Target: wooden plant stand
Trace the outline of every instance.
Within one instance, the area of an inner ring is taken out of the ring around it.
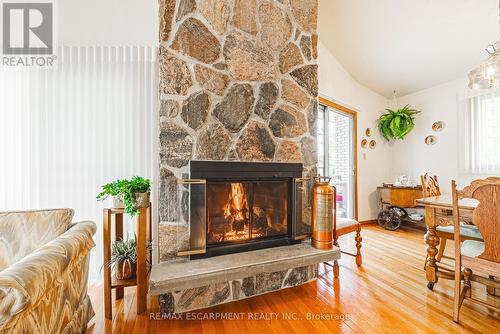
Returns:
[[[137,292],[137,314],[143,313],[147,308],[148,271],[147,267],[148,249],[147,245],[150,238],[151,225],[151,204],[147,207],[138,209],[139,213],[137,223],[137,264],[136,277],[129,280],[117,280],[111,273],[111,268],[107,265],[111,257],[111,226],[114,215],[115,233],[115,241],[123,239],[123,221],[124,209],[114,208],[105,208],[103,211],[103,231],[104,253],[104,295],[105,317],[112,320],[112,289],[116,290],[115,296],[116,300],[123,298],[124,294],[124,287],[136,286]]]

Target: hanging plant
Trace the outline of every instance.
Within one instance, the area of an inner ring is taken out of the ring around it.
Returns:
[[[413,129],[414,125],[414,119],[413,115],[420,113],[420,111],[413,109],[408,105],[404,107],[396,110],[386,109],[387,112],[378,119],[378,123],[379,129],[382,135],[386,140],[395,139],[402,139]]]

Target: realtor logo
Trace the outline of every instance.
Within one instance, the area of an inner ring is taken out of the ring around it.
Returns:
[[[54,51],[54,18],[53,3],[48,1],[32,2],[6,1],[2,3],[2,65],[7,66],[52,66],[55,56],[52,56]]]

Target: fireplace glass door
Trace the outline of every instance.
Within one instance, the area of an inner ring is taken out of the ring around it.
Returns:
[[[208,182],[207,187],[207,245],[215,245],[224,243],[245,242],[258,239],[286,235],[288,234],[289,197],[290,193],[289,184],[286,180],[275,181],[215,182]]]
[[[287,182],[266,182],[264,183],[255,183],[253,186],[253,215],[252,234],[254,238],[274,236],[288,234],[288,197],[289,191]]]

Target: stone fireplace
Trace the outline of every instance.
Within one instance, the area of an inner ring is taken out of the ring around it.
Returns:
[[[193,250],[193,240],[198,232],[193,230],[183,207],[196,200],[196,184],[179,184],[180,179],[197,179],[193,167],[198,161],[281,162],[300,164],[303,169],[297,173],[307,176],[316,174],[317,153],[315,140],[318,89],[317,70],[317,0],[160,0],[160,92],[161,98],[160,125],[159,244],[160,262],[180,256],[185,251]],[[212,246],[217,243],[230,244],[235,238],[258,243],[266,239],[292,238],[290,221],[292,212],[291,202],[267,197],[263,206],[264,196],[271,196],[264,185],[254,180],[243,180],[237,182],[206,184],[205,193],[218,209],[207,213],[210,230],[205,231],[205,240]],[[275,195],[290,193],[293,186],[289,181],[275,180],[274,189]]]
[[[161,313],[176,313],[199,309],[246,298],[306,283],[317,278],[318,263],[339,259],[339,248],[325,251],[312,248],[309,242],[300,242],[310,227],[310,184],[304,181],[317,173],[316,128],[318,87],[317,48],[317,0],[160,0],[160,147],[159,222],[158,231],[160,263],[153,265],[149,282],[149,294],[158,298]]]

